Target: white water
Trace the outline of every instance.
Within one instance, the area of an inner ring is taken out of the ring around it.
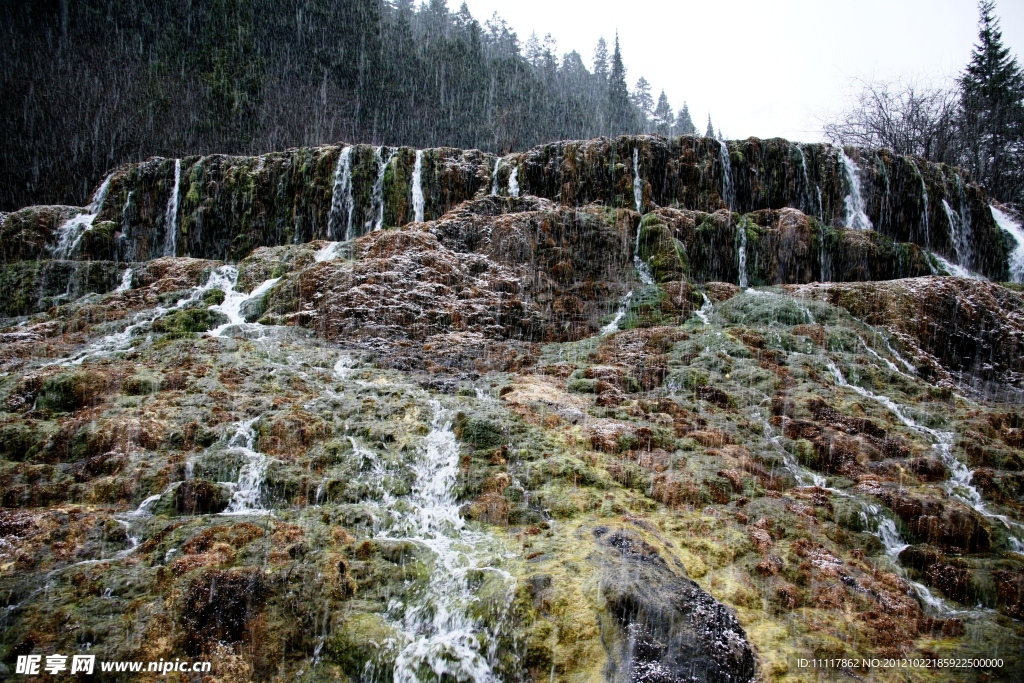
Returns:
[[[227,316],[228,321],[208,332],[211,337],[220,337],[231,326],[247,324],[241,313],[241,309],[244,303],[250,300],[260,298],[275,285],[281,278],[272,278],[264,282],[249,293],[239,292],[235,290],[239,273],[235,266],[226,265],[214,270],[204,288],[208,290],[213,289],[219,289],[225,293],[225,299],[221,304],[209,307]]]
[[[950,235],[956,256],[957,264],[963,267],[964,270],[970,271],[970,262],[972,254],[972,250],[970,237],[965,229],[962,218],[953,211],[946,200],[943,199],[942,204],[948,221],[950,226]]]
[[[747,245],[747,233],[745,221],[741,220],[738,227],[739,237],[738,260],[738,283],[740,288],[744,290],[748,289],[747,260],[747,255],[746,251]]]
[[[518,181],[518,165],[513,168],[508,180],[508,186],[509,196],[518,198],[520,193],[520,189]]]
[[[176,158],[175,162],[174,179],[174,183],[165,212],[165,221],[164,219],[165,233],[164,250],[163,255],[173,257],[177,255],[178,212],[180,192],[181,168],[181,160]]]
[[[132,268],[128,267],[124,272],[120,283],[114,292],[123,292],[131,290],[133,273]]]
[[[979,279],[979,276],[966,268],[958,264],[954,264],[938,254],[932,252],[932,255],[946,271],[950,275],[956,277]]]
[[[343,220],[345,226],[344,239],[351,239],[351,235],[353,208],[351,159],[352,147],[346,147],[340,152],[334,178],[331,207],[328,217],[327,235],[329,239],[338,239],[339,220]]]
[[[1024,284],[1024,228],[1005,212],[991,205],[990,210],[999,228],[1009,233],[1016,242],[1016,246],[1009,256],[1010,276],[1011,281]]]
[[[710,317],[713,312],[713,306],[711,301],[704,292],[701,292],[701,296],[703,300],[702,306],[693,313],[706,325],[710,325]]]
[[[318,263],[327,261],[334,260],[341,256],[341,250],[340,248],[343,243],[339,242],[329,242],[314,254],[314,261]]]
[[[86,212],[73,217],[64,222],[56,231],[57,240],[52,252],[55,259],[69,259],[76,249],[84,233],[92,229],[95,220],[102,208],[114,174],[112,171],[105,179],[96,191]]]
[[[845,222],[848,228],[861,230],[874,228],[864,209],[864,203],[861,192],[860,175],[860,170],[856,165],[845,153],[843,149],[839,147],[839,162],[841,166],[849,189],[845,199]]]
[[[911,162],[920,181],[923,203],[922,219],[923,223],[925,237],[924,246],[930,247],[929,206],[929,202],[927,188],[924,177],[915,161],[911,158]],[[949,208],[947,203],[943,200],[947,213],[949,213]]]
[[[733,210],[735,199],[735,194],[731,176],[731,162],[729,153],[725,140],[719,141],[719,152],[723,175],[722,182],[722,198],[729,210]]]
[[[498,654],[495,633],[471,616],[470,607],[478,601],[470,581],[471,575],[486,572],[496,574],[505,584],[507,605],[511,601],[516,581],[507,573],[489,566],[485,547],[487,536],[467,529],[453,492],[458,472],[459,448],[447,414],[435,403],[432,427],[413,469],[415,476],[412,493],[406,498],[409,512],[399,516],[387,534],[378,537],[408,540],[424,547],[433,555],[434,561],[426,590],[404,603],[396,599],[389,604],[388,615],[401,632],[400,650],[395,660],[393,682],[398,683],[419,683],[425,680],[448,680],[477,683],[497,683],[498,679],[491,667]],[[426,679],[420,676],[427,671],[431,672]]]
[[[871,399],[884,406],[891,412],[906,426],[917,432],[930,437],[933,441],[933,448],[938,452],[940,459],[950,472],[950,477],[944,484],[947,494],[968,505],[985,517],[997,519],[1009,528],[1011,522],[1004,516],[990,512],[983,501],[980,493],[972,484],[973,472],[952,453],[956,434],[937,430],[921,425],[908,416],[900,405],[888,397],[870,391],[859,386],[848,383],[835,363],[828,361],[828,368],[838,385],[849,388],[861,395]]]
[[[502,160],[500,157],[496,159],[493,171],[492,172],[492,182],[491,195],[495,196],[499,196],[499,178],[498,173]]]
[[[160,500],[163,494],[156,494],[148,497],[133,511],[126,513],[126,516],[132,518],[140,518],[152,516],[151,509],[156,502]]]
[[[639,148],[634,148],[633,153],[633,167],[634,173],[633,190],[635,206],[637,213],[643,215],[643,182],[640,177],[639,160]]]
[[[422,186],[422,162],[423,154],[422,150],[417,150],[415,160],[413,179],[412,195],[414,210],[414,218],[415,222],[423,222],[425,201]]]
[[[340,380],[346,380],[351,375],[353,366],[355,362],[354,358],[348,355],[341,355],[333,367],[334,375]]]
[[[613,319],[605,326],[601,328],[599,335],[604,336],[613,333],[619,330],[619,325],[622,319],[628,311],[630,301],[633,295],[631,290],[625,297],[621,303]]]
[[[383,185],[387,169],[396,154],[397,150],[391,152],[387,159],[383,160],[383,147],[376,147],[375,152],[378,168],[378,173],[371,194],[371,208],[365,226],[367,232],[379,230],[383,228],[384,212]]]
[[[228,515],[251,514],[269,514],[269,510],[262,506],[262,496],[261,489],[265,480],[269,459],[254,449],[256,435],[253,426],[259,417],[237,423],[236,431],[229,442],[228,451],[242,454],[245,460],[240,470],[228,508],[221,514]]]

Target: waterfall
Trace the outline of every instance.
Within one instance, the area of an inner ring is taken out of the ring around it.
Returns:
[[[133,270],[130,267],[125,269],[120,284],[115,290],[115,292],[124,292],[130,290],[132,285]]]
[[[816,192],[816,197],[817,201],[816,205],[809,195],[812,186],[807,168],[804,150],[801,145],[796,145],[796,149],[799,153],[802,178],[803,184],[802,193],[802,209],[806,215],[814,215],[820,217],[822,212],[820,187],[815,183],[813,187]]]
[[[417,462],[413,465],[414,481],[405,514],[393,512],[399,516],[389,534],[378,536],[415,542],[432,552],[434,559],[426,590],[413,596],[405,604],[393,599],[387,612],[401,631],[400,650],[395,660],[393,679],[394,683],[419,683],[425,680],[447,680],[478,683],[496,683],[497,678],[491,664],[498,658],[496,629],[473,616],[472,608],[478,601],[473,586],[485,572],[497,575],[504,585],[507,601],[511,602],[515,581],[506,572],[488,565],[489,558],[483,553],[487,535],[469,530],[460,514],[454,491],[458,476],[459,445],[453,432],[448,414],[435,402],[432,424]]]
[[[706,294],[702,290],[701,295],[703,301],[702,306],[693,313],[702,321],[704,325],[710,325],[710,317],[713,312],[713,306],[711,301]]]
[[[383,194],[383,189],[384,181],[387,169],[397,153],[397,150],[391,152],[386,161],[383,158],[383,146],[376,148],[376,155],[378,166],[378,174],[372,190],[370,216],[366,223],[367,232],[383,229],[385,204]]]
[[[1010,280],[1014,282],[1024,284],[1024,228],[1006,213],[995,206],[989,206],[995,222],[1000,228],[1008,233],[1014,238],[1016,245],[1009,257]]]
[[[73,217],[64,222],[56,231],[57,239],[56,245],[51,249],[54,259],[69,259],[76,249],[84,233],[91,229],[104,204],[114,172],[111,172],[104,180],[94,194],[86,212]]]
[[[345,222],[344,240],[352,239],[351,233],[353,210],[351,157],[353,147],[346,147],[340,152],[335,172],[332,193],[331,209],[328,215],[328,225],[327,234],[328,238],[334,240],[338,239],[338,221],[343,218]]]
[[[639,252],[641,228],[638,224],[633,256],[634,266],[641,281],[646,286],[654,286],[655,282],[652,273],[648,264],[640,257]]]
[[[229,321],[213,329],[208,334],[213,337],[220,337],[231,326],[245,325],[246,321],[241,312],[242,306],[248,301],[260,298],[275,285],[281,278],[271,278],[261,284],[249,293],[235,291],[239,274],[238,269],[234,266],[227,265],[218,268],[212,272],[208,281],[205,286],[206,289],[220,289],[225,295],[223,302],[209,308],[224,314]]]
[[[733,210],[735,199],[735,193],[731,176],[731,161],[729,151],[726,142],[723,140],[719,142],[719,151],[720,161],[722,168],[722,187],[721,189],[723,201],[730,212]]]
[[[518,164],[512,170],[508,180],[508,186],[509,196],[518,198],[520,193],[520,189],[518,181]]]
[[[165,228],[164,243],[164,256],[175,257],[177,249],[178,215],[179,199],[180,195],[181,163],[181,159],[175,159],[174,178],[174,184],[166,207],[164,224]]]
[[[888,409],[907,427],[919,433],[930,437],[933,441],[933,448],[939,453],[940,459],[950,472],[950,477],[944,484],[947,494],[966,504],[985,517],[997,519],[1009,526],[1009,522],[1005,516],[992,513],[987,508],[980,493],[972,484],[973,472],[952,453],[956,435],[951,432],[944,432],[921,425],[905,414],[904,409],[889,397],[875,393],[853,384],[848,383],[840,370],[832,361],[828,361],[828,369],[839,386],[850,388],[857,393],[878,403]]]
[[[858,230],[873,229],[873,225],[864,210],[864,202],[862,197],[860,179],[860,170],[852,160],[848,157],[843,149],[839,148],[838,153],[839,163],[841,167],[848,187],[848,191],[844,201],[845,205],[845,213],[844,220],[847,227]]]
[[[926,182],[916,162],[911,158],[911,163],[920,181],[923,205],[922,216],[923,226],[925,238],[924,245],[927,249],[930,247],[929,207],[929,201]],[[949,211],[948,204],[943,200],[944,205],[948,215]]]
[[[318,263],[333,260],[341,256],[342,251],[341,249],[342,243],[333,241],[328,243],[314,254],[314,261]]]
[[[628,311],[629,305],[634,292],[629,291],[620,304],[613,319],[605,326],[601,328],[599,333],[602,337],[620,330],[619,324]]]
[[[424,222],[424,196],[422,186],[422,166],[423,150],[417,150],[416,153],[413,177],[412,195],[414,210],[414,218],[415,222]]]
[[[269,459],[254,448],[256,436],[253,426],[259,417],[237,423],[236,431],[230,440],[228,451],[242,454],[245,462],[240,469],[237,482],[229,506],[222,514],[226,515],[249,514],[266,514],[271,512],[261,505],[262,496],[261,491],[266,475]]]
[[[492,174],[492,182],[491,195],[495,196],[499,196],[499,180],[498,173],[502,161],[501,157],[498,157],[495,162],[494,168]]]
[[[643,215],[643,184],[640,176],[639,167],[639,148],[634,148],[633,155],[633,169],[634,173],[633,190],[635,206],[637,213]]]
[[[747,261],[747,233],[745,220],[741,220],[738,226],[739,237],[738,258],[738,284],[740,288],[744,290],[748,288]]]
[[[950,235],[957,261],[957,265],[961,266],[963,270],[969,272],[969,263],[971,259],[971,246],[969,237],[965,233],[961,217],[952,210],[947,201],[943,198],[942,202],[945,214],[950,227]]]

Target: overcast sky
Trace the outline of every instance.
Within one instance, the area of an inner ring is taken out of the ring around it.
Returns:
[[[699,2],[658,0],[514,0],[465,0],[472,14],[482,22],[497,11],[517,32],[523,44],[534,30],[541,37],[550,32],[557,41],[559,53],[578,50],[590,68],[595,44],[602,34],[611,45],[617,29],[627,67],[627,79],[631,89],[641,74],[652,84],[655,98],[663,87],[676,110],[686,99],[698,130],[704,132],[709,111],[714,125],[730,138],[779,136],[804,141],[820,140],[820,117],[842,106],[854,80],[906,75],[938,81],[954,77],[966,63],[977,34],[977,7],[974,0],[703,0]],[[1024,60],[1024,0],[996,0],[1004,40],[1020,61]],[[456,10],[462,1],[449,0],[450,9]]]

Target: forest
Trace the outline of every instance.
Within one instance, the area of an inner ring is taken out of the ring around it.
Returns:
[[[647,132],[676,135],[696,132],[685,106],[676,113],[663,94],[655,102],[650,85],[641,76],[631,88],[618,41],[599,40],[591,60],[574,51],[559,55],[552,37],[521,39],[497,14],[481,24],[464,5],[455,12],[442,0],[415,6],[411,0],[197,0],[190,2],[111,0],[20,2],[4,0],[2,36],[9,49],[3,65],[0,116],[4,130],[0,162],[0,208],[7,210],[34,203],[85,203],[96,184],[115,165],[148,157],[214,153],[254,153],[341,141],[422,147],[449,146],[505,153],[548,141]]]

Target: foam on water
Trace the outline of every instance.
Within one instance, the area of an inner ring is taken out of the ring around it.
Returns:
[[[1010,280],[1020,284],[1024,284],[1024,228],[1008,214],[995,206],[990,206],[991,213],[998,226],[1012,236],[1015,241],[1016,245],[1009,257]]]
[[[416,153],[413,177],[412,195],[414,211],[414,218],[415,222],[423,222],[424,218],[425,200],[422,187],[422,168],[423,150],[417,150]]]

